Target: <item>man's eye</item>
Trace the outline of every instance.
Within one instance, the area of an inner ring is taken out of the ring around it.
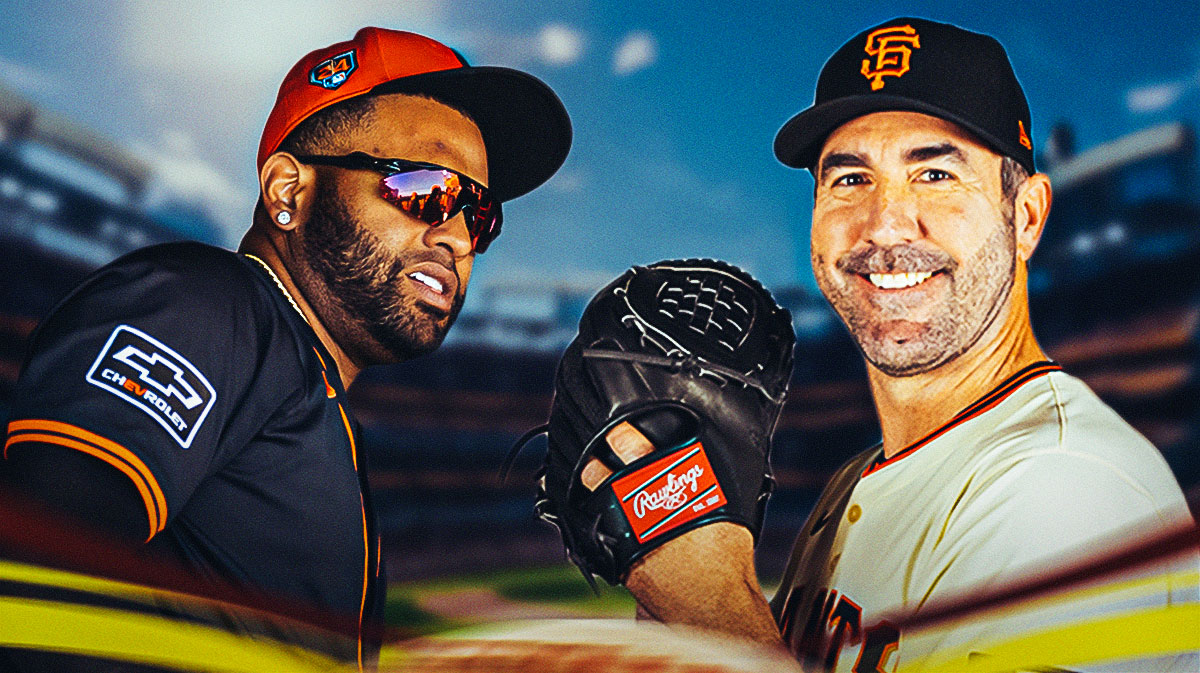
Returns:
[[[867,180],[862,174],[856,173],[849,173],[836,178],[831,184],[831,186],[854,186],[867,184]]]
[[[934,182],[953,179],[953,176],[949,173],[939,169],[928,169],[921,174],[921,180],[927,182]]]

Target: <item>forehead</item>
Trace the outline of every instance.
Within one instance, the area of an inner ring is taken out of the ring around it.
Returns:
[[[821,152],[821,158],[834,153],[845,153],[872,156],[893,152],[902,153],[917,147],[951,143],[970,155],[976,155],[981,161],[992,157],[999,161],[999,156],[967,130],[950,121],[922,113],[907,111],[883,111],[858,117],[838,127],[826,139]]]
[[[482,182],[486,182],[487,174],[486,151],[481,134],[475,123],[458,110],[430,98],[405,94],[387,94],[376,97],[373,113],[368,121],[357,129],[353,139],[354,149],[378,156],[436,163],[462,172]]]

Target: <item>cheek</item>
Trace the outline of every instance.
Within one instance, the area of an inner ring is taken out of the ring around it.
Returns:
[[[460,294],[465,293],[473,267],[474,255],[469,255],[459,260],[456,265],[456,269],[460,284]]]
[[[926,201],[922,208],[922,225],[931,241],[960,261],[985,243],[998,226],[1004,226],[1003,215],[995,210],[991,204],[967,200],[942,199]]]
[[[814,212],[813,223],[810,240],[810,248],[814,267],[818,264],[826,265],[834,263],[840,255],[852,247],[853,243],[850,239],[850,233],[851,227],[847,226],[838,218],[827,216]]]
[[[384,208],[372,208],[369,212],[369,216],[364,218],[363,225],[390,250],[406,250],[417,245],[429,226],[406,215],[384,202]]]

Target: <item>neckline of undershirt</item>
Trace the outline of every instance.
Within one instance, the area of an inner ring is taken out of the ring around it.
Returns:
[[[861,477],[865,477],[912,454],[955,427],[982,414],[996,406],[1027,382],[1049,373],[1063,370],[1059,364],[1049,360],[1033,363],[1023,368],[996,386],[993,390],[965,408],[944,424],[890,458],[884,459],[882,451],[864,470]]]

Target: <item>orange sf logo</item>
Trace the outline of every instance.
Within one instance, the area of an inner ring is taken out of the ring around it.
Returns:
[[[919,37],[914,29],[909,25],[880,28],[870,33],[866,39],[865,52],[874,57],[874,65],[871,59],[863,59],[861,67],[861,74],[871,80],[871,90],[878,90],[884,87],[883,76],[901,76],[909,71],[909,62],[912,49],[920,48]]]

